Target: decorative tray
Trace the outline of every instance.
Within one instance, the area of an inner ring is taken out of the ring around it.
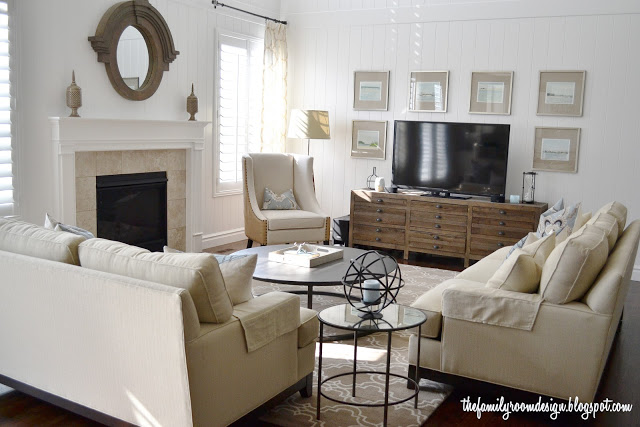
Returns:
[[[268,259],[272,261],[310,268],[314,267],[336,260],[343,258],[343,249],[335,248],[327,246],[307,244],[301,244],[268,253]]]

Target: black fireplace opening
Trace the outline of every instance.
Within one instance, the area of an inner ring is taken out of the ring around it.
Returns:
[[[153,251],[162,251],[167,242],[167,181],[166,172],[143,173],[101,176],[96,177],[97,201],[97,231],[98,237],[118,241],[140,247]]]

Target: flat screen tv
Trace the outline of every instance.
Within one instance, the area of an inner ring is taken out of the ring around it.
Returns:
[[[397,120],[394,127],[394,141],[392,171],[392,183],[401,188],[412,188],[480,196],[505,195],[510,125],[504,124],[485,124],[442,122],[402,121]]]

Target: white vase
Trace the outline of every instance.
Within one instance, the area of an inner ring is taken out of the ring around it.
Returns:
[[[380,192],[384,192],[385,190],[385,182],[384,177],[377,177],[375,181],[375,191]]]

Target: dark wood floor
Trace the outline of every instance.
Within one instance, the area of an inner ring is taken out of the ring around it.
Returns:
[[[484,413],[479,420],[475,413],[463,413],[461,400],[468,397],[474,402],[479,398],[486,403],[495,402],[496,397],[502,395],[507,399],[518,401],[535,397],[506,390],[486,388],[473,384],[467,389],[457,388],[427,421],[424,425],[449,426],[492,426],[500,424],[523,426],[558,425],[635,426],[640,424],[640,282],[632,282],[625,304],[624,317],[610,355],[596,399],[597,402],[607,399],[621,403],[632,403],[634,408],[631,413],[622,414],[610,413],[598,414],[594,420],[583,421],[578,414],[571,415],[561,414],[556,421],[551,420],[548,414],[512,414],[506,422],[502,420],[502,414],[492,413]],[[0,385],[0,426],[94,426],[98,424],[65,410]],[[430,267],[442,268],[459,271],[463,269],[461,261],[427,256],[416,256],[405,263]],[[207,252],[230,253],[246,247],[246,241],[208,249]],[[241,425],[258,425],[255,416],[249,416],[242,420]]]

